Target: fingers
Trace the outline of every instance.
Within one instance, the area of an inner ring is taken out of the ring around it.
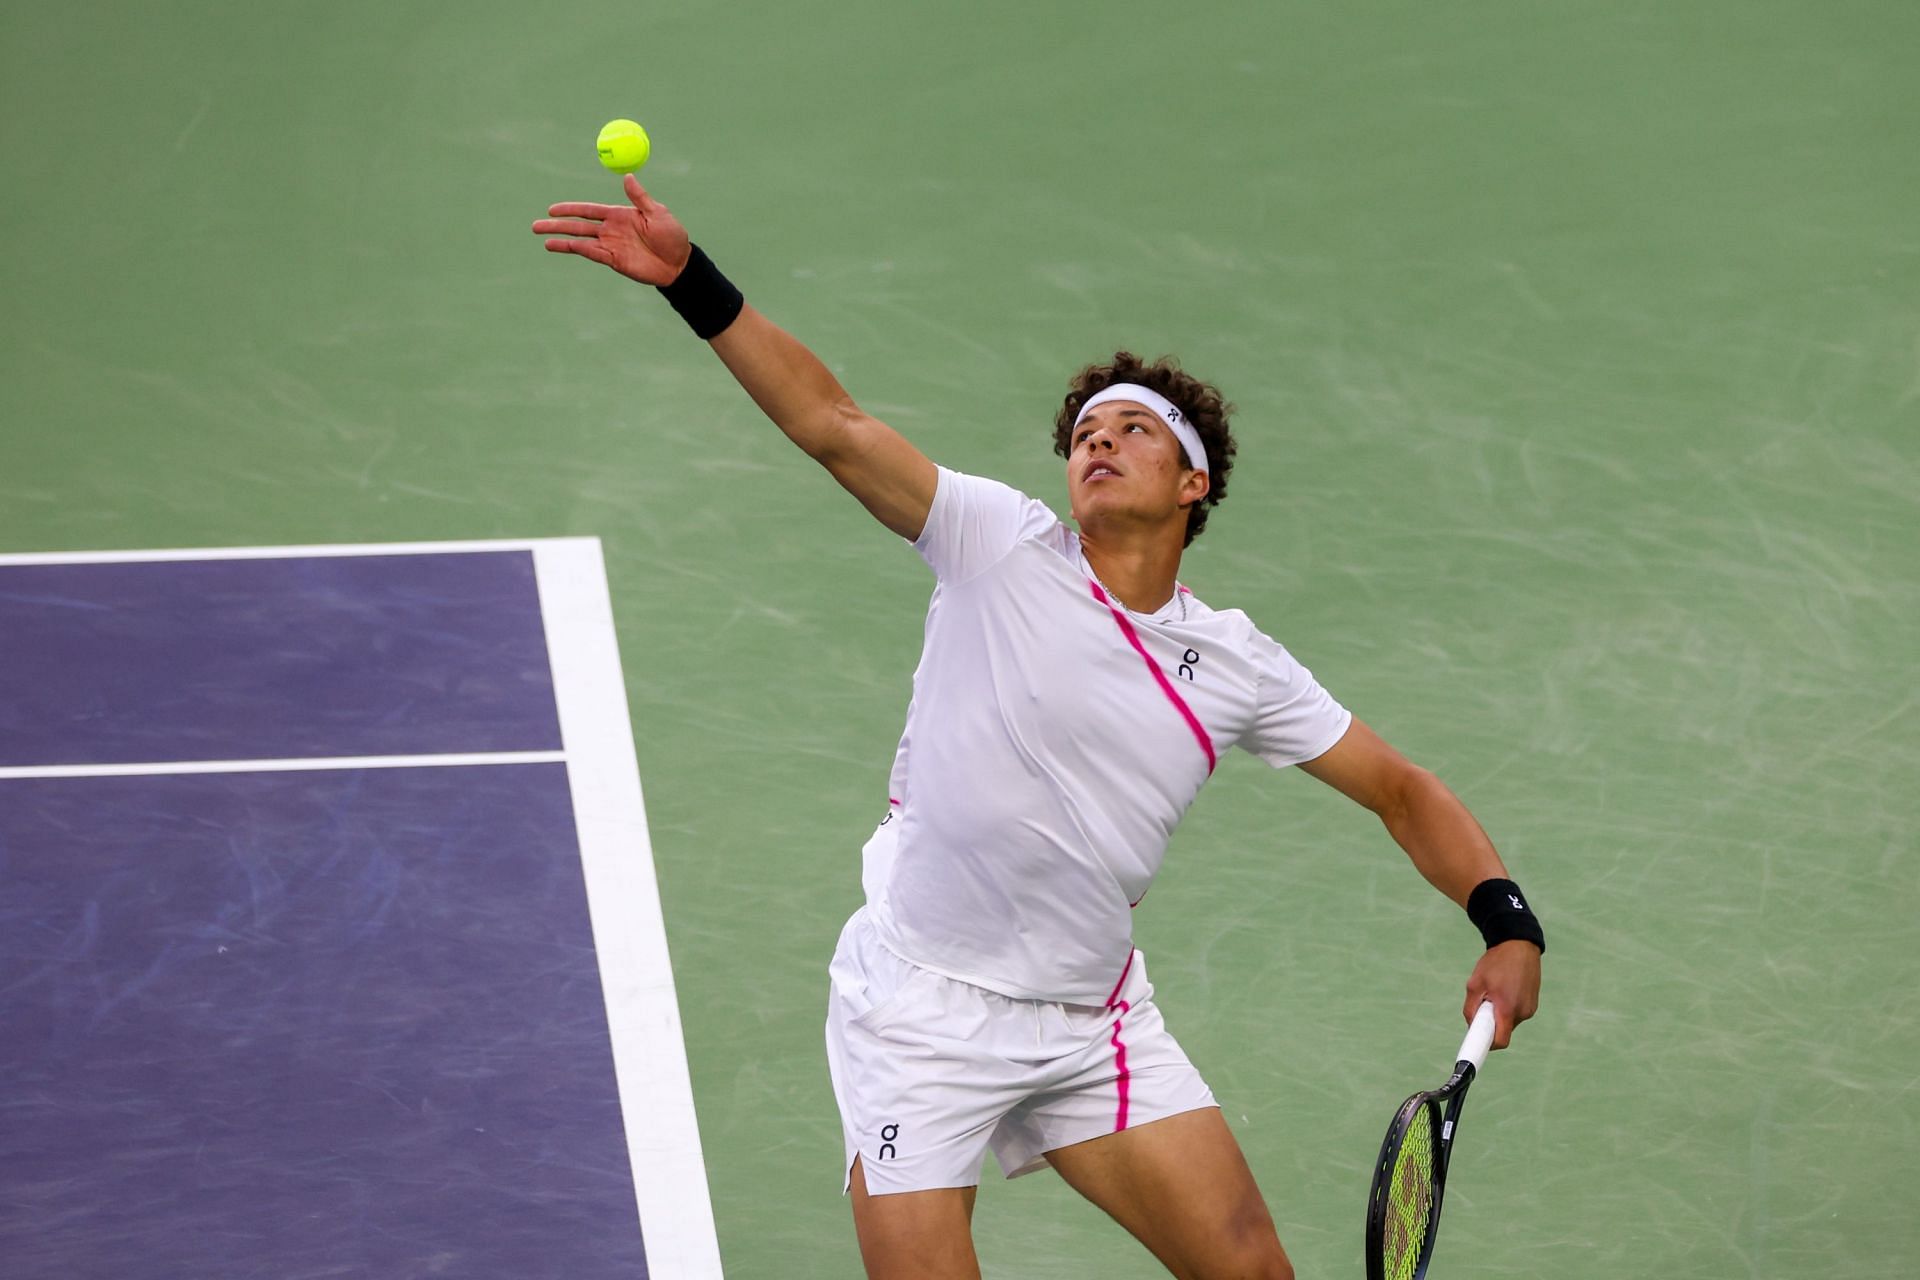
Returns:
[[[1492,1048],[1499,1049],[1507,1047],[1517,1022],[1510,1014],[1508,1003],[1495,995],[1479,982],[1469,982],[1462,1015],[1469,1024],[1483,1003],[1491,1003],[1494,1009],[1495,1027]]]
[[[555,238],[544,241],[544,248],[549,252],[574,254],[603,265],[612,265],[612,254],[596,240],[588,239],[562,239]]]
[[[1493,1049],[1503,1049],[1509,1046],[1513,1031],[1517,1023],[1497,1001],[1494,1006],[1495,1010],[1495,1031],[1492,1045]]]
[[[1518,1025],[1532,1017],[1537,1012],[1540,987],[1540,952],[1532,943],[1521,940],[1510,940],[1487,950],[1476,965],[1467,983],[1464,1013],[1469,1019],[1481,1001],[1491,1001],[1495,1007],[1496,1030],[1493,1048],[1507,1048]]]
[[[645,189],[634,174],[628,173],[624,179],[625,192],[635,208],[643,212],[658,204]]]
[[[548,218],[534,221],[531,228],[535,234],[548,235],[567,235],[589,237],[597,236],[603,224],[601,222],[578,218]]]
[[[1475,980],[1470,980],[1466,988],[1465,1000],[1463,1006],[1463,1019],[1470,1024],[1480,1005],[1491,998],[1482,984]],[[1496,1003],[1496,1018],[1497,1020],[1499,1011]]]
[[[590,202],[563,202],[549,206],[548,213],[550,217],[577,217],[603,221],[616,212],[625,212],[624,207]]]
[[[1501,1000],[1493,991],[1481,966],[1476,965],[1465,986],[1465,995],[1462,1012],[1464,1021],[1471,1023],[1481,1004],[1492,1001],[1495,1005],[1497,1017],[1501,1012]]]

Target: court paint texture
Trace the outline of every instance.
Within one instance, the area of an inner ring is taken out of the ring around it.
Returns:
[[[1174,29],[1149,5],[646,9],[590,3],[561,19],[505,7],[266,9],[197,2],[167,10],[12,7],[1,16],[1,547],[13,551],[591,535],[604,540],[721,1251],[731,1275],[850,1274],[856,1263],[819,1040],[826,955],[857,894],[857,843],[881,810],[928,586],[923,569],[776,434],[652,296],[540,251],[524,226],[552,200],[611,196],[589,144],[605,118],[640,118],[657,143],[648,178],[752,299],[821,352],[860,400],[942,461],[1059,498],[1047,427],[1067,373],[1119,345],[1177,353],[1237,401],[1243,460],[1183,575],[1207,599],[1244,607],[1388,738],[1443,775],[1487,825],[1552,932],[1542,1015],[1486,1067],[1454,1168],[1441,1266],[1481,1277],[1912,1275],[1920,1249],[1910,1198],[1920,1020],[1915,830],[1920,260],[1913,5],[1851,4],[1190,6]],[[1474,936],[1363,814],[1322,789],[1228,761],[1182,829],[1138,925],[1172,1026],[1224,1101],[1303,1275],[1356,1266],[1365,1178],[1386,1114],[1452,1047]],[[1140,1250],[1053,1180],[984,1188],[978,1221],[988,1275],[1152,1275]]]
[[[11,1274],[717,1276],[719,1268],[599,548],[588,538],[532,542],[103,557],[0,557],[0,629],[8,645],[0,703],[0,976],[9,1033],[0,1048],[0,1233]]]

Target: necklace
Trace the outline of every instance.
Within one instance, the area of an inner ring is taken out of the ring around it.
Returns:
[[[1126,604],[1112,588],[1108,587],[1094,570],[1083,549],[1082,558],[1085,568],[1096,584],[1100,586],[1108,598],[1134,616],[1152,618],[1159,610],[1146,612],[1136,611]],[[1174,594],[1180,605],[1179,621],[1185,623],[1188,618],[1187,592],[1183,591],[1176,579]]]

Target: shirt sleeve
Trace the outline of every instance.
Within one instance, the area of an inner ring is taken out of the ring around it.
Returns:
[[[1351,724],[1352,714],[1336,701],[1284,647],[1256,629],[1253,641],[1253,659],[1259,683],[1254,723],[1238,744],[1277,769],[1316,759],[1337,743]]]
[[[1043,504],[1002,483],[940,467],[935,495],[923,531],[913,546],[941,582],[959,583],[974,577],[1006,556],[1015,546],[1060,524],[1056,516]]]

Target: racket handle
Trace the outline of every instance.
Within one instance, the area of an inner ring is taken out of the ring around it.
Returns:
[[[1494,1007],[1490,1001],[1481,1004],[1476,1011],[1467,1034],[1460,1047],[1456,1062],[1470,1062],[1476,1073],[1481,1069],[1488,1053],[1495,1033],[1495,1012]]]

